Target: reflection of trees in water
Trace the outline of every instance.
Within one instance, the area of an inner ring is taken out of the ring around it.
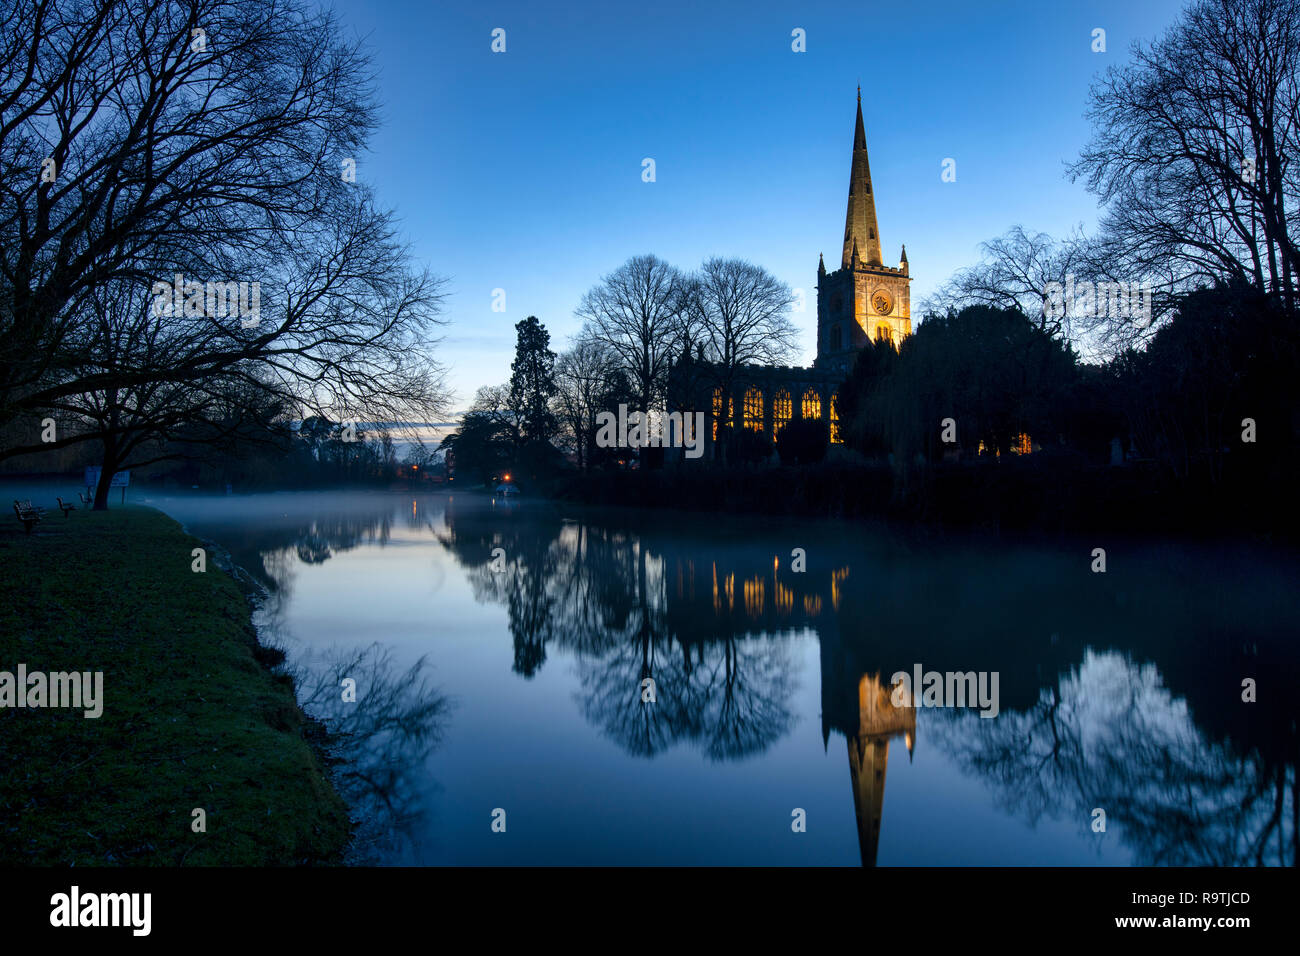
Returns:
[[[551,529],[537,524],[518,525],[491,520],[490,513],[475,520],[461,521],[454,530],[434,531],[443,545],[453,550],[466,568],[474,597],[478,602],[502,604],[507,608],[510,631],[514,641],[514,671],[525,677],[533,677],[545,661],[547,644],[553,637],[553,598],[551,584],[556,575],[558,558],[552,543]],[[500,563],[504,564],[503,570],[493,570]],[[494,557],[497,548],[503,553]]]
[[[604,652],[628,633],[661,631],[660,609],[645,597],[654,574],[653,564],[636,540],[612,531],[533,517],[526,522],[479,508],[448,509],[445,528],[434,532],[464,567],[476,601],[505,606],[514,645],[514,671],[525,677],[533,677],[545,662],[547,645],[555,640],[569,650]]]
[[[578,654],[578,668],[583,714],[632,755],[654,756],[680,741],[691,741],[711,760],[741,759],[763,751],[794,725],[788,702],[796,684],[788,639],[766,637],[739,639],[728,637],[716,645],[699,644],[673,653],[669,641],[634,640],[618,643],[602,655]],[[641,681],[648,676],[656,681],[657,703],[642,703]]]
[[[329,559],[332,555],[330,540],[323,535],[318,533],[314,529],[298,539],[296,550],[299,560],[306,564],[319,564]]]
[[[1081,665],[1041,693],[1037,704],[1025,712],[1004,711],[992,720],[962,711],[929,710],[926,731],[966,770],[986,780],[1002,807],[1032,824],[1045,816],[1078,821],[1081,832],[1091,833],[1092,808],[1102,808],[1143,865],[1296,865],[1298,787],[1294,763],[1269,763],[1256,750],[1241,756],[1229,744],[1209,742],[1194,724],[1185,702],[1170,695],[1153,664],[1138,665],[1119,653],[1088,650]]]
[[[985,780],[1006,810],[1031,824],[1045,816],[1073,820],[1089,841],[1092,807],[1101,807],[1140,863],[1296,862],[1296,709],[1275,688],[1295,682],[1284,567],[1244,558],[1230,575],[1217,555],[1211,564],[1159,553],[1140,571],[1143,589],[1113,592],[1088,575],[1081,585],[1073,557],[1033,549],[991,555],[981,547],[901,548],[878,536],[799,538],[814,563],[807,574],[787,575],[788,548],[775,566],[770,533],[672,524],[658,515],[639,527],[616,515],[597,524],[565,521],[539,501],[503,510],[457,495],[443,521],[405,503],[363,508],[313,520],[289,516],[213,538],[256,543],[253,559],[235,558],[273,580],[269,606],[288,591],[302,562],[372,541],[383,545],[392,526],[428,526],[464,569],[477,600],[506,609],[514,651],[513,671],[527,678],[539,672],[555,647],[575,655],[581,713],[630,754],[653,757],[682,742],[716,761],[758,754],[790,730],[795,661],[790,638],[766,635],[815,631],[822,645],[823,719],[845,712],[822,729],[858,732],[860,676],[920,661],[1002,672],[1002,713],[991,721],[966,712],[922,711],[923,734],[938,737],[964,770]],[[1275,690],[1255,705],[1235,704],[1222,674],[1269,674]],[[1274,655],[1266,660],[1233,649],[1256,640]],[[641,703],[641,679],[656,680],[657,703]],[[1098,633],[1115,652],[1084,653]],[[504,551],[504,570],[493,571],[493,548]],[[392,800],[401,819],[401,779]]]
[[[690,741],[712,760],[738,759],[763,751],[794,725],[789,703],[796,681],[787,638],[745,636],[729,630],[712,631],[702,618],[699,631],[687,632],[670,621],[667,549],[641,535],[534,514],[525,521],[481,507],[448,507],[444,528],[434,532],[464,567],[477,600],[506,606],[515,650],[515,672],[530,678],[542,666],[551,643],[576,656],[583,713],[630,754],[651,757],[682,741]],[[657,702],[642,703],[642,680],[655,680]],[[493,550],[504,550],[504,569],[493,571]],[[702,598],[701,608],[709,610],[708,598]]]
[[[293,550],[304,564],[322,564],[338,552],[348,551],[363,544],[375,543],[385,546],[391,537],[393,517],[392,508],[367,514],[345,513],[319,517],[290,528],[277,529],[285,536],[293,536],[292,545],[282,545],[280,550]],[[273,546],[262,551],[276,550]]]
[[[279,515],[263,521],[244,521],[234,524],[218,524],[202,529],[229,551],[235,563],[248,571],[265,592],[261,605],[259,623],[276,627],[282,618],[283,609],[291,599],[294,579],[299,564],[320,565],[336,554],[370,543],[385,544],[389,541],[396,516],[405,516],[406,525],[417,526],[423,521],[391,503],[362,510],[344,511],[310,517]]]
[[[429,685],[424,657],[404,671],[397,668],[386,649],[377,643],[361,650],[328,653],[323,661],[297,665],[293,671],[301,704],[308,713],[322,721],[333,736],[331,755],[339,761],[333,776],[359,823],[351,850],[355,863],[393,858],[402,846],[414,847],[419,833],[427,828],[428,798],[435,789],[422,773],[428,758],[442,739],[450,709],[449,700]],[[346,677],[356,680],[356,702],[344,702],[342,682]]]
[[[392,858],[400,846],[413,844],[424,824],[431,787],[423,772],[428,758],[441,739],[449,710],[448,700],[429,685],[423,658],[407,670],[399,669],[379,644],[357,651],[332,650],[308,659],[305,647],[297,646],[287,671],[294,677],[300,704],[331,731],[331,755],[337,762],[332,775],[358,822],[351,853],[360,862]],[[318,565],[343,552],[368,544],[387,545],[396,526],[422,528],[427,520],[413,500],[388,498],[368,501],[365,496],[349,496],[334,509],[328,505],[319,512],[284,514],[277,501],[226,523],[218,521],[201,529],[225,546],[236,563],[250,571],[265,591],[255,618],[263,643],[297,643],[284,629],[284,610],[290,602],[294,580],[300,564]],[[343,702],[341,682],[347,676],[357,681],[357,702]]]

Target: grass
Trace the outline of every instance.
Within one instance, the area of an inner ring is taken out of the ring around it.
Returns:
[[[103,512],[77,511],[65,519],[54,510],[29,537],[13,516],[0,531],[0,671],[95,671],[104,672],[103,715],[87,720],[82,710],[0,708],[0,865],[278,865],[339,862],[350,831],[346,806],[331,786],[310,739],[320,731],[299,711],[290,680],[269,670],[275,655],[257,645],[246,601],[232,579],[209,562],[205,574],[191,570],[192,550],[201,544],[171,519],[152,509],[130,507]],[[191,826],[195,807],[206,810],[206,833],[194,833]]]

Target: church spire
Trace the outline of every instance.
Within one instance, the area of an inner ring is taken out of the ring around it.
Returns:
[[[883,261],[877,225],[861,105],[861,94],[859,85],[857,112],[845,233],[842,258],[842,267],[850,267],[854,246],[858,247],[863,262],[869,265],[881,265]]]

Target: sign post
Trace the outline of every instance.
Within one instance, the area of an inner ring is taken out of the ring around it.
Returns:
[[[87,497],[93,500],[94,490],[98,485],[102,471],[101,466],[85,466],[84,478],[87,488]],[[124,504],[126,489],[129,485],[130,469],[116,472],[111,476],[109,488],[116,487],[121,489],[120,503]]]

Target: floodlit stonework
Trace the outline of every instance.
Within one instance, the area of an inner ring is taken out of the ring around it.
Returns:
[[[859,88],[847,210],[840,268],[828,273],[823,258],[819,256],[817,294],[817,353],[812,367],[745,365],[730,371],[687,351],[673,368],[669,391],[669,408],[677,410],[703,410],[707,416],[705,459],[716,457],[714,445],[720,428],[751,429],[774,439],[786,423],[802,417],[826,420],[832,443],[840,443],[838,392],[859,352],[870,340],[887,339],[896,347],[911,333],[909,267],[904,246],[898,267],[883,264]]]

